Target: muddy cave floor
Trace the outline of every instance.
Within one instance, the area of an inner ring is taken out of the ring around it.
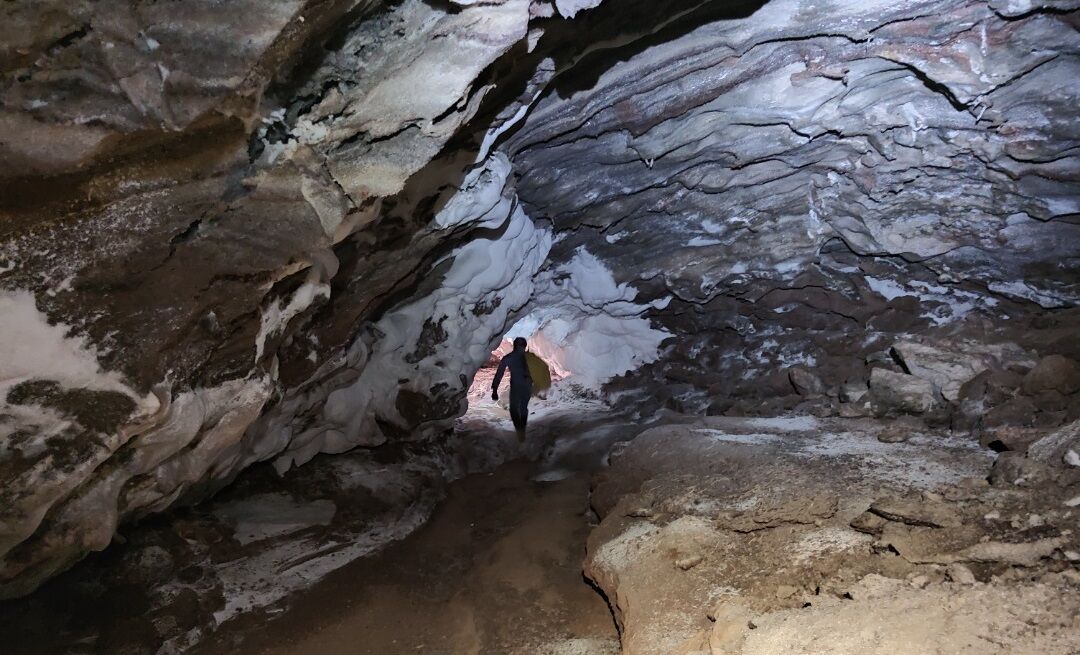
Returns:
[[[240,652],[275,654],[416,653],[451,655],[474,653],[557,653],[595,655],[619,652],[618,632],[605,600],[583,577],[581,564],[592,517],[588,504],[589,478],[617,434],[611,425],[598,429],[603,434],[585,448],[557,454],[549,448],[570,420],[536,420],[524,449],[535,458],[539,449],[549,450],[541,461],[517,460],[506,463],[490,473],[477,473],[450,484],[447,499],[436,509],[430,521],[412,535],[372,557],[355,561],[294,598],[288,611],[267,626],[257,617],[243,617],[211,638],[195,652],[206,655]],[[492,432],[488,437],[508,439],[508,431]]]
[[[604,597],[582,576],[584,544],[595,518],[588,506],[589,475],[601,467],[612,444],[641,430],[590,398],[536,403],[527,440],[519,444],[504,410],[486,399],[472,398],[473,410],[463,418],[446,448],[408,446],[320,458],[280,478],[266,465],[206,502],[121,528],[121,537],[106,552],[93,555],[26,598],[0,603],[0,652],[20,654],[69,653],[529,653],[618,653],[618,632]],[[447,484],[438,479],[446,468],[463,477]]]
[[[5,653],[270,653],[596,655],[620,652],[614,612],[622,622],[621,646],[626,653],[1080,653],[1080,583],[1075,492],[1052,486],[986,484],[996,455],[965,436],[878,421],[849,419],[692,417],[666,412],[646,426],[582,397],[536,403],[527,442],[518,444],[500,407],[472,397],[473,408],[439,449],[412,445],[320,458],[279,478],[268,466],[252,472],[210,501],[121,529],[122,542],[88,559],[28,597],[0,605],[0,642]],[[440,472],[450,469],[460,479],[443,484]]]

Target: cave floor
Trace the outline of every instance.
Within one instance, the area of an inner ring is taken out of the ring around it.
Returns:
[[[316,460],[279,478],[268,466],[246,475],[208,502],[126,528],[123,541],[85,561],[28,597],[0,605],[0,652],[147,655],[298,654],[591,655],[625,653],[893,653],[918,643],[913,652],[973,653],[1077,652],[1078,521],[1075,492],[1044,482],[989,484],[995,455],[965,434],[862,419],[696,417],[663,411],[648,425],[609,410],[593,399],[570,396],[535,403],[528,440],[519,445],[502,409],[479,396],[447,442],[429,449],[361,450]],[[623,624],[621,639],[606,592]],[[450,469],[459,477],[447,485],[440,476]]]
[[[427,524],[408,537],[373,556],[354,561],[289,599],[287,607],[269,623],[263,613],[244,615],[223,626],[194,652],[213,655],[237,652],[275,654],[372,654],[421,653],[455,655],[490,653],[530,655],[597,655],[619,652],[618,633],[606,600],[581,574],[586,540],[595,523],[589,504],[589,476],[601,467],[610,446],[641,429],[619,417],[597,412],[598,405],[537,402],[527,440],[519,446],[527,458],[510,461],[489,473],[472,474],[449,485],[447,497]],[[489,400],[472,398],[472,410],[458,426],[481,451],[485,441],[516,445],[504,416]]]
[[[222,628],[196,652],[205,654],[241,652],[275,654],[368,654],[421,653],[456,655],[471,653],[618,653],[618,639],[613,619],[602,596],[585,583],[581,571],[585,540],[591,528],[587,516],[588,474],[580,472],[550,484],[529,481],[534,464],[513,461],[490,474],[472,475],[452,485],[447,499],[428,524],[409,537],[374,556],[353,562],[292,599],[288,611],[267,625],[258,617],[242,617]]]
[[[177,653],[506,653],[594,654],[618,652],[618,634],[606,600],[582,575],[586,539],[595,524],[589,505],[590,475],[603,466],[613,443],[630,439],[644,427],[610,411],[594,399],[569,397],[534,402],[528,440],[518,443],[505,411],[486,398],[470,398],[471,412],[461,419],[448,442],[440,445],[405,444],[388,449],[357,449],[343,455],[320,457],[279,477],[268,464],[253,469],[211,500],[123,528],[117,543],[73,567],[28,597],[0,603],[0,642],[5,653],[36,655],[44,653],[154,655]],[[447,484],[441,478],[448,473],[459,478]]]

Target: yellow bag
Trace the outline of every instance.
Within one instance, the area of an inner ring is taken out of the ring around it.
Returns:
[[[530,376],[532,380],[532,395],[536,395],[547,390],[551,387],[551,376],[549,366],[539,357],[531,352],[525,352],[526,360]]]

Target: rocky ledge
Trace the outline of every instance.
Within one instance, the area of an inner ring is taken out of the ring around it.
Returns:
[[[1012,652],[1071,653],[1080,646],[1077,563],[1080,559],[1080,458],[1080,422],[1036,440],[1026,455],[996,457],[971,441],[934,430],[913,430],[901,444],[883,434],[896,426],[875,421],[796,418],[711,418],[649,429],[612,456],[612,467],[594,477],[591,504],[602,520],[590,537],[585,572],[608,597],[621,629],[623,653],[739,655],[787,653]]]

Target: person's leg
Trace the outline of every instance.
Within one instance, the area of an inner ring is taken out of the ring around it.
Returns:
[[[528,415],[528,403],[531,390],[526,386],[520,386],[516,387],[512,386],[510,393],[510,409],[511,417],[515,427],[519,434],[519,437],[524,435],[526,427]]]
[[[515,428],[519,429],[521,428],[522,420],[519,410],[519,405],[512,396],[509,405],[509,410],[511,418]]]

